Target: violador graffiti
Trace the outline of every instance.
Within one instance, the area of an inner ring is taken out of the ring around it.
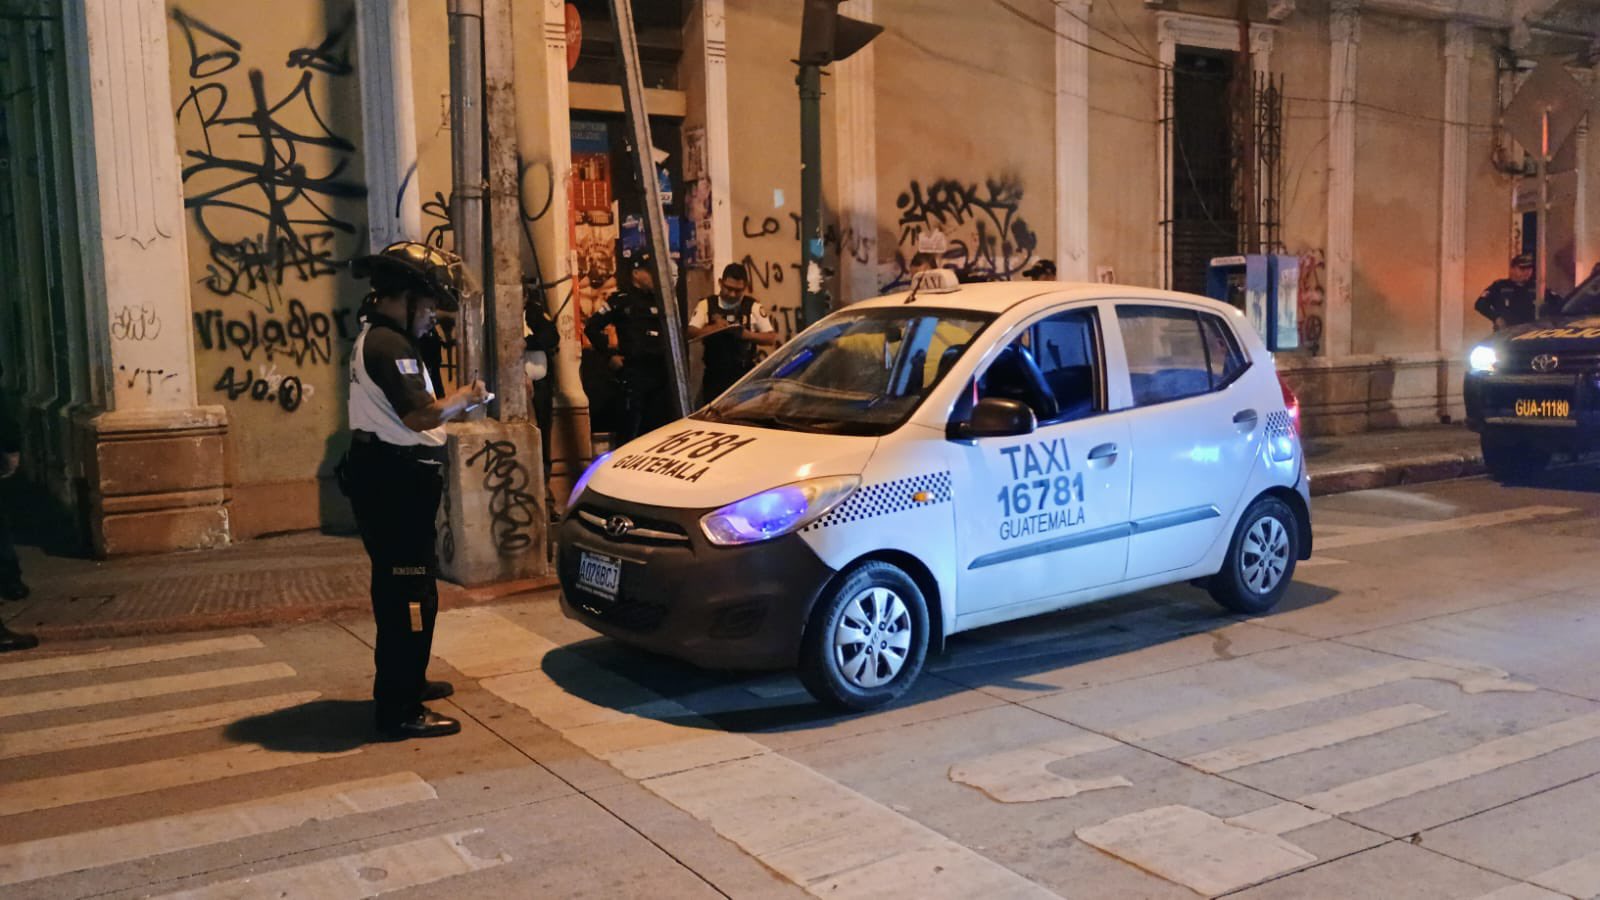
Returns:
[[[237,400],[245,396],[256,402],[276,403],[284,412],[295,412],[306,397],[314,391],[314,387],[305,385],[298,376],[279,374],[275,365],[270,365],[258,375],[251,369],[245,369],[242,374],[237,374],[234,366],[227,367],[222,376],[212,387],[216,390],[225,392],[229,400]]]
[[[292,359],[298,366],[333,362],[335,336],[343,343],[353,339],[351,310],[337,309],[332,315],[309,311],[299,299],[290,299],[286,317],[249,310],[241,315],[231,315],[219,308],[193,312],[194,325],[199,349],[237,352],[244,361],[253,361],[259,353],[265,362],[281,358]]]
[[[532,480],[528,470],[517,457],[517,446],[511,441],[486,441],[481,449],[466,460],[466,468],[481,464],[484,475],[483,488],[490,496],[489,510],[491,521],[491,531],[499,556],[514,556],[524,552],[533,544],[534,538],[530,532],[537,520],[539,502],[528,490]]]
[[[942,266],[956,270],[965,280],[1008,280],[1032,263],[1039,239],[1020,212],[1025,189],[1014,174],[988,178],[981,184],[942,177],[925,185],[913,179],[897,198],[899,236],[897,249],[883,290],[899,289],[909,284],[909,263],[927,237],[938,234],[944,247],[936,252]]]
[[[208,250],[207,276],[200,282],[218,296],[243,296],[272,312],[281,307],[286,281],[305,282],[340,272],[342,261],[335,242],[341,235],[355,235],[358,226],[339,214],[340,203],[365,198],[366,190],[360,179],[347,172],[354,160],[355,144],[337,133],[317,104],[317,96],[326,94],[326,80],[351,75],[348,43],[353,23],[353,7],[347,7],[346,14],[317,45],[289,51],[283,67],[301,73],[288,90],[269,98],[264,70],[251,68],[239,79],[243,43],[176,7],[171,14],[187,46],[189,86],[177,109],[178,122],[199,129],[198,146],[186,149],[182,175],[186,205]],[[243,99],[230,92],[243,87],[248,93]]]

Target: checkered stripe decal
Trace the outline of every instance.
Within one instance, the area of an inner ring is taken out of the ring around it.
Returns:
[[[1283,411],[1269,413],[1267,419],[1266,428],[1268,437],[1289,436],[1293,435],[1292,419],[1288,413]]]
[[[803,530],[811,531],[938,504],[951,502],[951,478],[948,470],[865,486],[857,490],[842,504]],[[913,500],[913,495],[926,491],[932,498],[920,503]]]

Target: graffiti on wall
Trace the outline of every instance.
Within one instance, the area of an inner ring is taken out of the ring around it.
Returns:
[[[480,466],[484,476],[481,488],[488,494],[491,530],[497,551],[501,556],[515,556],[525,551],[533,544],[534,536],[530,533],[537,520],[539,504],[537,498],[528,492],[533,480],[527,468],[518,458],[517,446],[511,441],[485,441],[483,447],[466,460],[465,468]]]
[[[171,12],[188,52],[188,90],[176,108],[180,126],[189,125],[199,134],[198,145],[183,150],[184,201],[210,255],[202,285],[218,296],[246,298],[271,313],[283,306],[285,288],[340,272],[337,238],[356,234],[359,226],[337,214],[338,201],[363,199],[367,190],[352,169],[357,147],[337,130],[316,102],[327,80],[350,76],[349,43],[353,27],[353,7],[316,45],[291,49],[282,65],[298,75],[289,89],[269,97],[264,70],[251,67],[242,74],[244,43],[177,7]]]
[[[1008,280],[1031,264],[1038,246],[1038,237],[1021,213],[1024,190],[1019,178],[1008,174],[976,182],[942,177],[925,185],[913,179],[896,199],[898,243],[893,259],[885,262],[885,290],[899,289],[909,284],[909,265],[912,257],[934,237],[941,265],[955,270],[964,278],[978,280]]]
[[[134,305],[126,304],[110,319],[110,332],[113,339],[121,341],[145,342],[154,340],[160,335],[163,323],[155,309],[147,304]]]
[[[1325,298],[1324,280],[1325,266],[1323,251],[1319,249],[1311,249],[1299,253],[1298,317],[1300,340],[1300,347],[1314,355],[1318,353],[1323,335],[1323,313]]]
[[[193,317],[198,349],[224,351],[236,354],[246,362],[254,361],[258,355],[267,363],[283,357],[302,367],[308,364],[329,364],[334,361],[335,341],[346,342],[354,340],[354,313],[347,309],[335,309],[332,315],[311,311],[298,299],[290,299],[286,314],[271,314],[252,309],[235,313],[216,308],[194,311]]]

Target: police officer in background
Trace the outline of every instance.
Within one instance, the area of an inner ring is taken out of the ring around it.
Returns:
[[[441,736],[460,732],[460,722],[425,708],[422,702],[451,696],[454,688],[447,682],[425,680],[437,610],[435,524],[447,456],[444,423],[490,398],[478,380],[440,399],[436,397],[416,341],[434,327],[437,312],[458,310],[462,293],[470,289],[470,279],[457,255],[419,243],[402,241],[352,263],[352,274],[370,281],[371,290],[364,326],[355,342],[350,362],[348,411],[352,437],[350,452],[340,467],[340,482],[350,500],[372,568],[371,596],[376,628],[374,696],[376,724],[382,735],[394,739]]]
[[[777,346],[779,338],[775,324],[760,304],[747,291],[749,283],[748,274],[743,264],[731,263],[722,270],[717,296],[704,298],[696,305],[688,323],[689,339],[703,341],[703,402],[708,403],[723,393],[755,366],[759,346]]]
[[[656,287],[650,251],[641,251],[633,257],[622,262],[618,277],[618,285],[625,285],[600,304],[584,324],[585,334],[594,350],[606,359],[608,367],[617,372],[622,386],[623,410],[615,441],[618,446],[675,419],[671,379],[662,321],[662,302]],[[613,348],[606,332],[608,326],[616,326],[617,346]]]
[[[1490,320],[1496,331],[1528,323],[1542,316],[1551,316],[1558,312],[1562,304],[1561,297],[1547,290],[1542,304],[1535,303],[1534,262],[1533,255],[1524,253],[1516,256],[1510,262],[1510,277],[1494,281],[1475,302],[1475,310]]]

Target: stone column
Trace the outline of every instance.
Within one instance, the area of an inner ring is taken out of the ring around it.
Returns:
[[[374,252],[397,240],[420,240],[423,235],[417,171],[417,147],[410,36],[409,0],[358,0],[357,14],[363,130],[363,153],[367,186],[369,247]]]
[[[704,62],[706,139],[705,156],[706,176],[710,181],[712,230],[709,237],[712,263],[711,277],[715,279],[724,265],[735,262],[731,205],[730,128],[728,104],[726,26],[724,0],[704,0],[701,7]]]
[[[1448,357],[1460,349],[1463,339],[1465,278],[1468,148],[1468,105],[1470,86],[1470,68],[1474,50],[1474,33],[1472,25],[1449,21],[1445,26],[1445,84],[1443,114],[1443,155],[1441,169],[1441,204],[1437,349]]]
[[[84,450],[92,542],[100,556],[221,546],[230,539],[224,459],[225,411],[217,406],[197,406],[186,250],[163,0],[70,0],[66,5],[73,106],[80,120],[76,167],[83,211],[80,228],[86,270],[89,340],[108,346],[106,376],[110,381],[105,411],[81,413],[75,421]],[[118,323],[136,321],[141,328],[119,328]]]
[[[1354,271],[1353,250],[1354,183],[1357,74],[1357,58],[1360,33],[1359,0],[1334,0],[1330,15],[1330,53],[1328,171],[1328,213],[1323,356],[1347,356],[1353,352],[1352,299]]]
[[[1088,129],[1089,41],[1088,19],[1092,0],[1064,0],[1057,4],[1055,16],[1055,129],[1057,270],[1061,280],[1093,280],[1094,274],[1089,254],[1089,160],[1090,138]]]
[[[552,457],[548,481],[552,506],[563,509],[569,490],[592,456],[588,403],[579,374],[581,347],[575,297],[569,280],[576,268],[570,240],[571,127],[564,0],[531,0],[515,5],[512,22],[517,44],[524,56],[515,70],[518,117],[518,142],[524,158],[524,186],[549,184],[551,193],[547,213],[531,225],[546,283],[556,284],[545,293],[561,335],[561,345],[551,363],[556,381],[552,433]]]
[[[878,295],[878,247],[875,58],[874,45],[870,43],[849,58],[833,65],[835,88],[839,198],[839,237],[840,295],[834,298],[835,307]],[[852,0],[841,7],[841,13],[865,22],[873,19],[873,0]]]

